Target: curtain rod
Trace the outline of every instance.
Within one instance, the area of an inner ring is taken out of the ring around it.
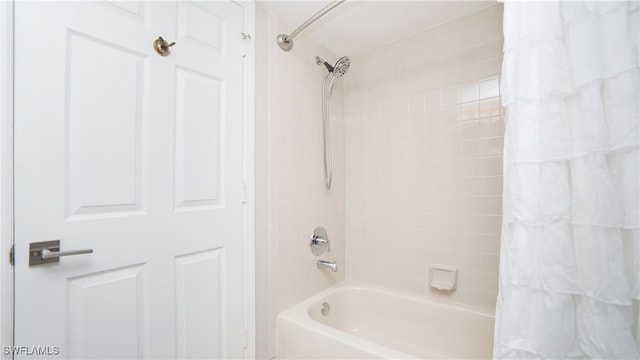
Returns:
[[[317,13],[307,20],[289,35],[283,34],[279,34],[276,39],[278,45],[282,50],[289,51],[293,46],[293,38],[301,32],[307,27],[331,10],[342,3],[347,0],[336,0],[328,5]]]

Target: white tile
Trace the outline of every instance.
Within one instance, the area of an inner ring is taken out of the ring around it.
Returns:
[[[486,215],[502,215],[502,196],[488,196],[486,197],[482,197],[482,213]]]
[[[502,194],[503,180],[502,176],[487,176],[482,178],[482,196],[496,196]]]
[[[471,140],[466,140],[461,142],[461,158],[471,158],[478,157],[478,142],[475,138]]]
[[[463,159],[459,160],[460,172],[460,176],[466,176],[475,177],[483,175],[483,163],[481,159],[475,158],[471,158],[467,159]]]
[[[491,176],[502,175],[503,169],[503,161],[502,157],[493,157],[489,158],[484,158],[480,159],[480,163],[482,168],[482,176]]]
[[[483,157],[500,156],[503,154],[503,145],[504,140],[503,137],[492,137],[488,138],[478,138],[477,141],[477,149],[476,147],[477,156]]]
[[[482,246],[481,250],[483,253],[498,254],[499,254],[500,250],[500,235],[483,235],[482,240]]]
[[[469,50],[472,52],[471,58],[475,61],[479,63],[499,59],[501,59],[503,54],[503,44],[502,40],[494,40],[475,47]]]
[[[500,234],[501,230],[501,223],[502,217],[493,215],[482,215],[482,232],[485,234],[491,234],[495,235]]]
[[[489,99],[483,100],[479,102],[479,117],[484,118],[499,117],[502,111],[499,97],[495,97]]]
[[[504,125],[501,117],[493,117],[491,118],[485,118],[481,119],[480,124],[478,131],[478,137],[500,137],[504,135]]]
[[[479,78],[495,77],[500,75],[501,71],[502,63],[502,57],[482,62],[477,65],[476,75]]]
[[[479,103],[476,101],[468,103],[467,103],[460,105],[460,121],[466,121],[475,120],[480,118],[479,113]]]
[[[457,86],[452,86],[446,88],[442,90],[442,105],[446,106],[459,104],[460,102],[460,98],[459,87]]]
[[[463,103],[471,102],[476,101],[479,99],[478,83],[473,82],[473,83],[466,84],[461,87],[460,92],[460,102]]]
[[[479,86],[479,93],[480,99],[487,99],[497,97],[500,95],[499,90],[500,85],[499,84],[499,80],[496,76],[496,78],[492,78],[480,81]]]

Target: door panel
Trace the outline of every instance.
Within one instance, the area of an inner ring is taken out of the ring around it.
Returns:
[[[178,358],[199,358],[216,359],[222,357],[224,330],[220,325],[225,322],[224,315],[225,287],[223,274],[225,258],[224,249],[219,248],[176,257],[176,298],[177,320],[177,352]],[[203,282],[199,274],[206,273],[210,275]],[[204,352],[197,349],[204,349]]]
[[[176,183],[176,210],[183,210],[188,208],[214,206],[220,204],[220,177],[224,175],[220,173],[220,153],[221,137],[224,82],[220,79],[179,67],[176,71],[176,139]]]
[[[69,104],[65,127],[65,136],[67,163],[66,186],[68,217],[75,218],[92,213],[92,220],[104,216],[113,216],[142,211],[143,171],[146,160],[142,156],[143,115],[142,111],[145,106],[145,83],[149,82],[148,64],[144,55],[102,40],[88,37],[76,32],[68,32],[68,38],[67,98]]]
[[[145,277],[144,265],[135,265],[118,269],[113,269],[98,273],[69,278],[66,285],[67,309],[67,328],[68,358],[101,358],[108,353],[110,358],[134,359],[144,356],[144,292]],[[121,329],[117,332],[111,331],[112,327]],[[96,324],[109,324],[109,326],[96,326]]]
[[[57,346],[63,358],[237,358],[243,356],[242,340],[244,319],[242,212],[242,7],[230,2],[149,2],[116,1],[110,2],[17,2],[15,6],[15,227],[16,261],[15,345]],[[63,257],[56,263],[28,267],[29,243],[60,238],[62,251],[91,248],[94,254]],[[151,45],[158,36],[175,43],[169,56],[160,57]]]

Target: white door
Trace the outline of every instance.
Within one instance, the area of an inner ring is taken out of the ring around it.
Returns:
[[[242,207],[242,100],[243,8],[229,1],[199,2],[180,1],[20,2],[15,3],[15,344],[19,355],[29,358],[107,358],[243,358],[244,305]],[[59,262],[29,266],[29,243],[60,239],[60,251],[94,249],[92,254],[59,257]],[[169,42],[176,42],[168,56],[162,57],[153,50],[153,41],[161,36]]]

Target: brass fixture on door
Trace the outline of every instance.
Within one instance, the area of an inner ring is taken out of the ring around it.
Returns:
[[[171,53],[170,48],[171,46],[175,45],[175,42],[168,43],[168,42],[161,37],[158,37],[153,43],[153,47],[156,52],[160,55],[163,56],[167,56]]]

